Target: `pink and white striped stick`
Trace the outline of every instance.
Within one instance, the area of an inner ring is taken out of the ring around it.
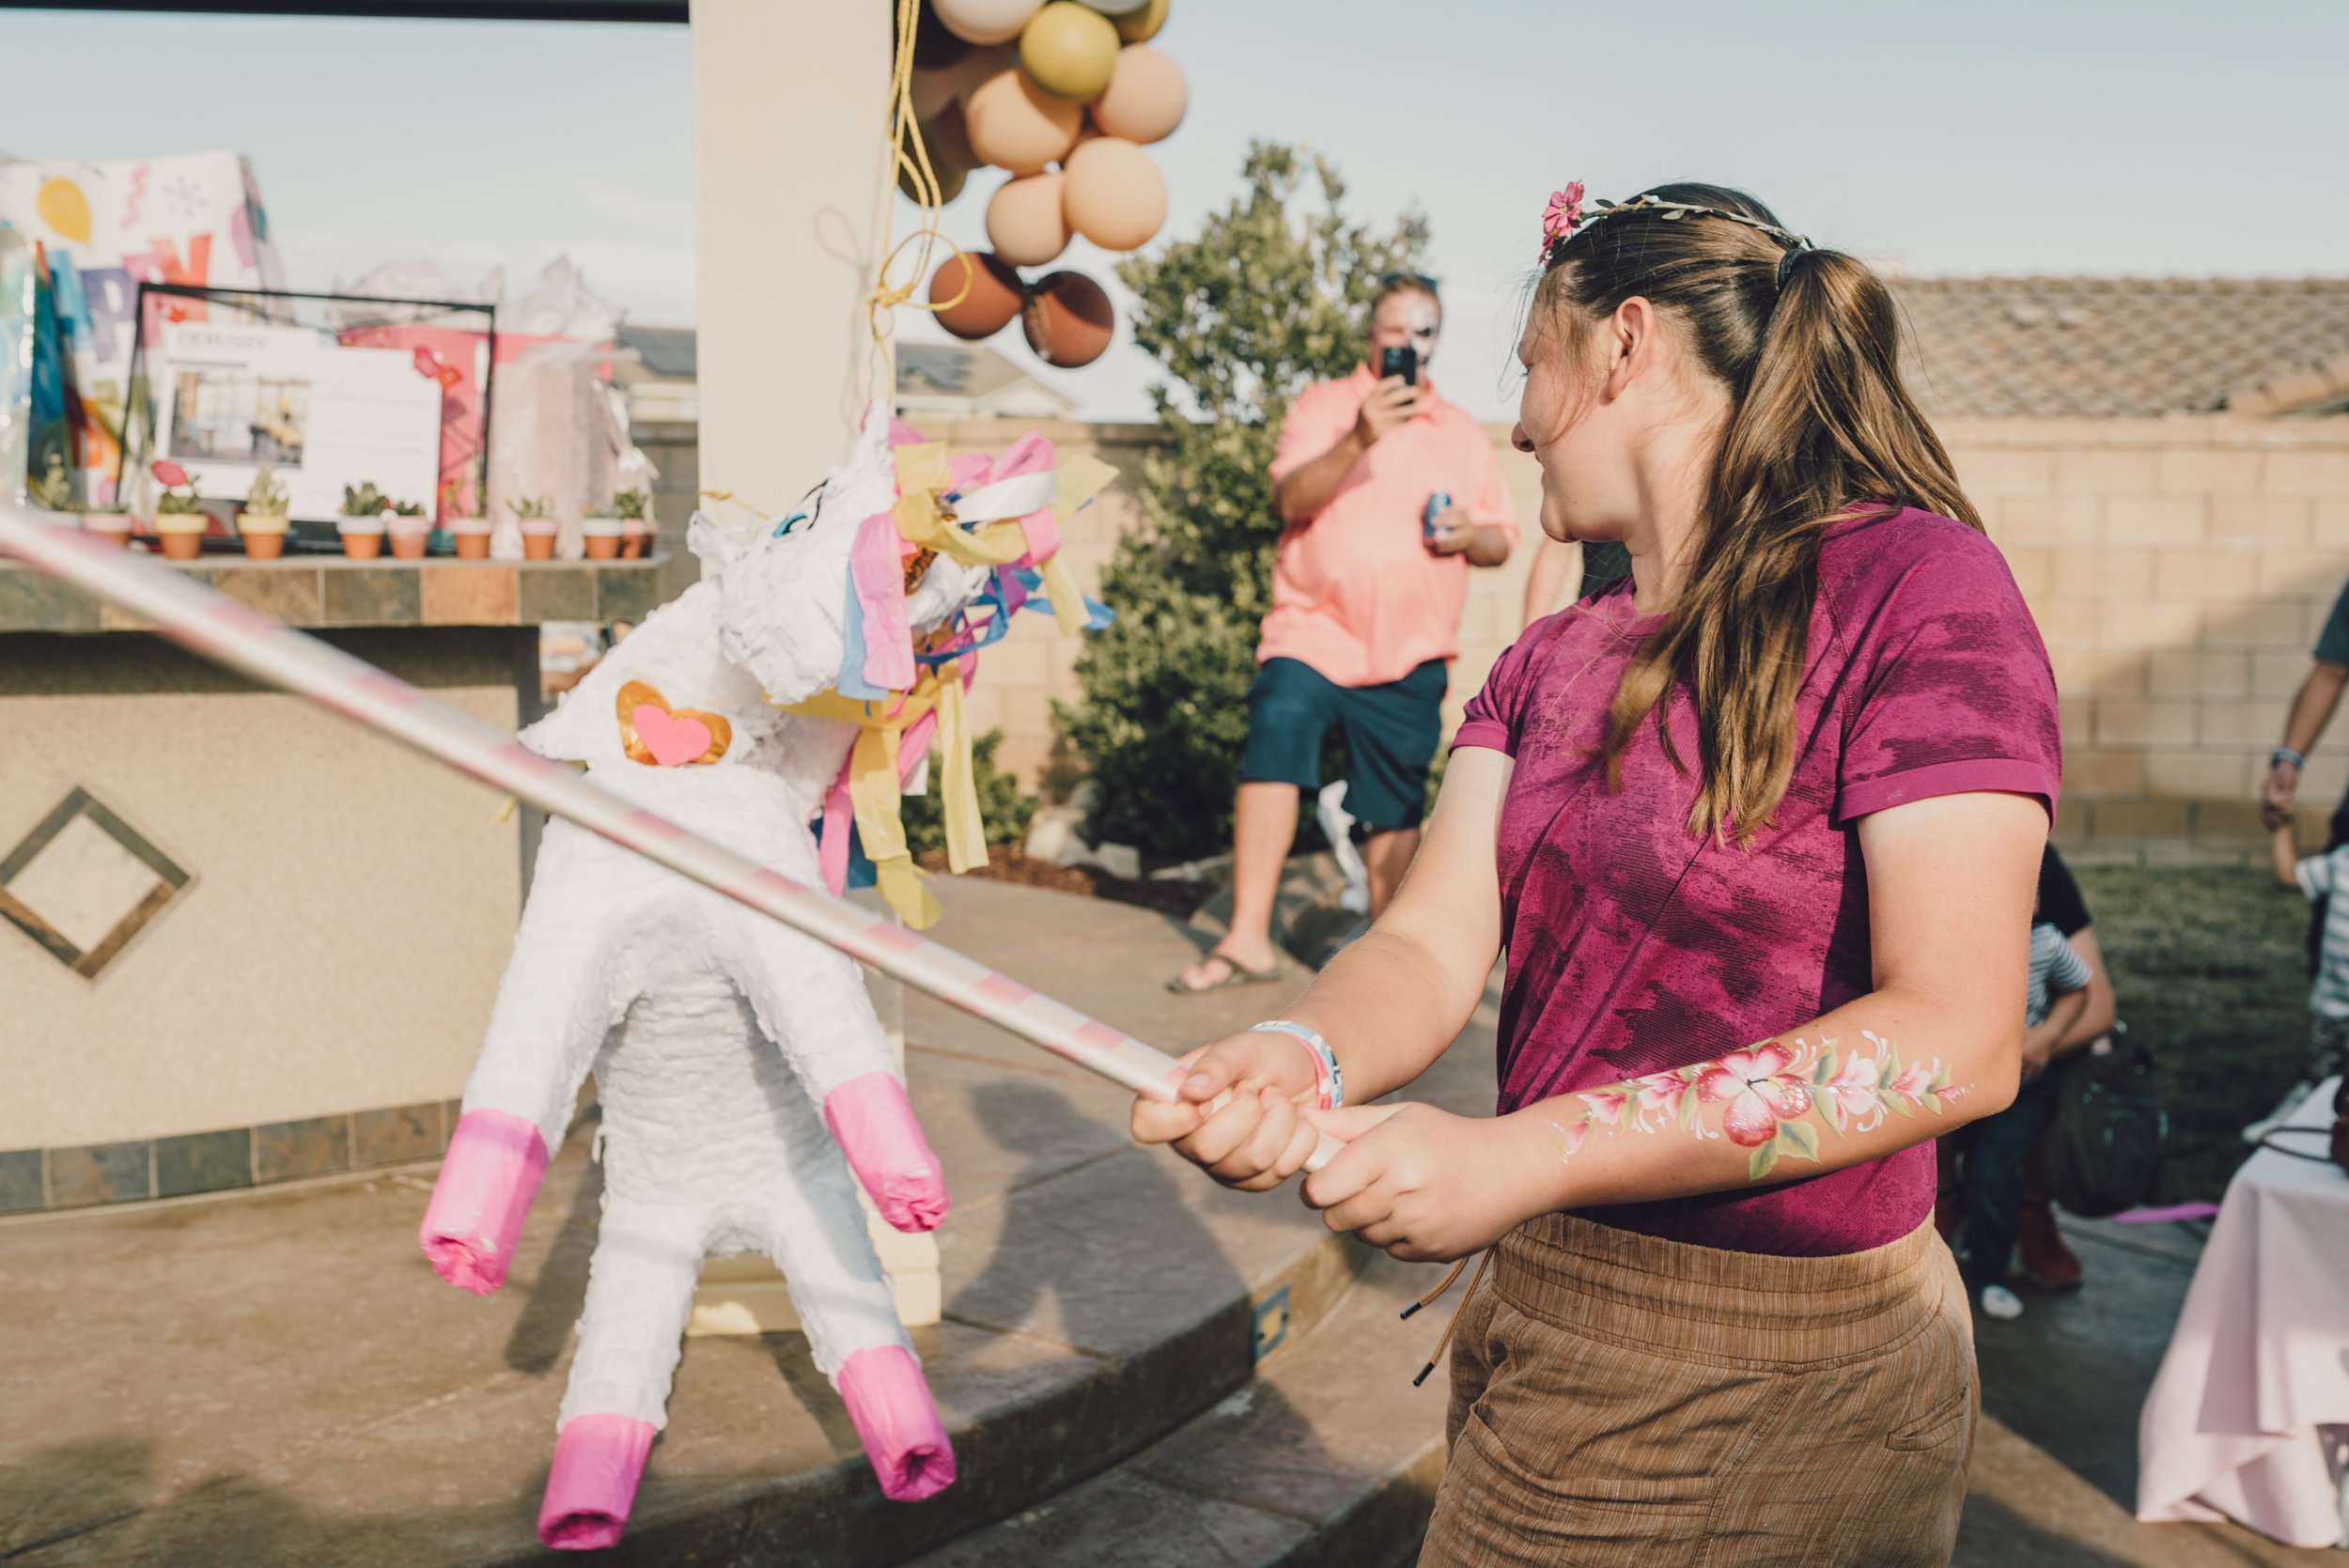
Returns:
[[[518,742],[373,666],[260,613],[190,577],[14,505],[0,504],[0,550],[149,622],[157,633],[257,681],[311,700],[548,812],[578,824],[1141,1095],[1171,1101],[1185,1069],[1155,1048],[859,906],[783,877],[606,792],[575,769],[540,757]]]

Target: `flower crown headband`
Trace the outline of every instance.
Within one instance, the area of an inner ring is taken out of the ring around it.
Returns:
[[[1692,217],[1715,217],[1751,228],[1779,241],[1785,249],[1778,267],[1778,286],[1783,288],[1796,257],[1815,248],[1810,239],[1740,212],[1714,207],[1669,201],[1646,194],[1623,202],[1594,198],[1586,214],[1584,184],[1575,180],[1552,195],[1544,214],[1541,259],[1545,269],[1556,265],[1567,241],[1579,230],[1611,217],[1641,210],[1652,211],[1662,221],[1678,221]]]

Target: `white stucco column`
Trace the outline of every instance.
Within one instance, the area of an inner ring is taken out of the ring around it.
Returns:
[[[888,360],[873,340],[864,305],[880,261],[894,171],[886,144],[893,8],[866,0],[692,0],[697,247],[699,455],[701,483],[776,518],[846,457],[868,400],[893,384]],[[756,1258],[711,1264],[696,1298],[692,1333],[755,1333],[797,1327],[779,1275]],[[938,1322],[941,1296],[936,1241],[892,1232],[868,1209],[868,1224],[909,1326]],[[896,997],[876,996],[885,1018],[897,1017]],[[743,513],[729,507],[712,514],[741,524]],[[877,992],[897,985],[875,976]]]
[[[702,482],[776,515],[845,457],[865,402],[885,380],[863,303],[873,285],[893,187],[886,138],[892,8],[872,0],[692,0],[697,249],[699,436]]]

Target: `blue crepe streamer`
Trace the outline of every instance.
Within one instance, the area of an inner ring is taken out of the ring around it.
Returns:
[[[844,654],[836,686],[838,693],[852,700],[876,701],[886,699],[890,694],[886,690],[874,687],[865,678],[866,640],[863,610],[852,572],[848,579],[844,626]]]

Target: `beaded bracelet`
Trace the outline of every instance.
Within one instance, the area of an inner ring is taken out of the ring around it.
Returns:
[[[2270,762],[2271,769],[2279,764],[2288,762],[2296,769],[2305,768],[2306,759],[2303,753],[2287,746],[2279,746],[2271,753]]]
[[[1315,1059],[1319,1093],[1319,1109],[1334,1110],[1345,1104],[1342,1071],[1331,1048],[1317,1032],[1294,1020],[1273,1019],[1252,1026],[1251,1032],[1279,1032],[1288,1035],[1306,1047]]]

